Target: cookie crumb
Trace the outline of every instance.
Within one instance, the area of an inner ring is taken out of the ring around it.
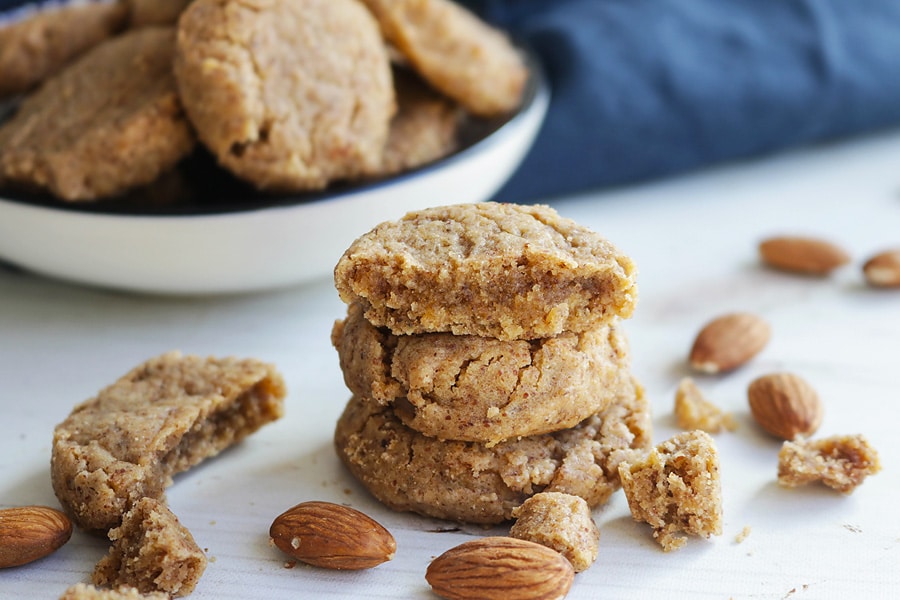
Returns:
[[[559,552],[571,563],[576,572],[585,571],[597,558],[600,534],[585,500],[580,497],[558,492],[537,493],[512,511],[512,516],[517,519],[510,531],[511,537],[539,543]]]
[[[99,586],[132,586],[143,593],[164,592],[176,596],[188,595],[193,591],[207,565],[207,559],[187,529],[165,505],[153,498],[142,498],[124,516],[120,526],[109,531],[108,535],[113,544],[108,554],[98,562],[92,576],[93,583]]]
[[[706,537],[722,534],[722,502],[718,455],[713,439],[706,432],[696,430],[679,434],[659,444],[642,458],[631,457],[632,462],[622,462],[618,468],[621,482],[634,520],[649,523],[653,528],[653,536],[667,552],[682,547],[688,539],[678,532]]]
[[[693,430],[698,429],[711,433],[718,433],[724,429],[728,431],[734,431],[737,427],[737,423],[732,414],[724,412],[718,407],[707,399],[691,378],[684,378],[680,383],[676,392],[674,412],[678,426],[685,430]]]
[[[794,487],[818,481],[844,494],[849,494],[864,481],[867,476],[876,474],[882,469],[877,452],[862,435],[848,435],[836,436],[815,440],[800,439],[784,442],[778,457],[778,482],[785,487]]]
[[[735,543],[739,544],[744,542],[751,533],[751,527],[747,524],[735,537]]]

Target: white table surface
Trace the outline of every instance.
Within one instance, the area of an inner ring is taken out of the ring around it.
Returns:
[[[774,339],[752,363],[729,375],[696,379],[709,398],[738,416],[739,430],[718,435],[724,500],[724,535],[710,540],[693,538],[682,550],[663,554],[645,525],[632,522],[622,492],[593,513],[602,533],[598,562],[577,577],[568,598],[893,598],[900,587],[900,519],[896,506],[900,485],[900,291],[872,290],[863,285],[859,266],[871,253],[900,244],[900,131],[724,167],[676,179],[547,201],[562,213],[604,234],[632,256],[639,267],[640,303],[628,325],[635,373],[646,386],[654,411],[655,442],[676,433],[672,415],[674,389],[687,372],[684,358],[699,327],[714,316],[734,310],[751,310],[771,321]],[[432,598],[423,574],[431,558],[475,535],[503,532],[469,527],[442,532],[453,525],[389,511],[371,498],[341,467],[330,442],[334,424],[348,396],[328,334],[345,309],[328,279],[265,295],[201,298],[147,297],[71,286],[0,267],[0,505],[57,504],[48,478],[52,429],[77,404],[147,358],[171,349],[200,354],[254,356],[277,364],[289,386],[285,417],[217,458],[177,478],[168,495],[169,504],[211,559],[193,598]],[[797,372],[815,385],[827,412],[818,435],[864,433],[880,453],[884,469],[848,497],[819,486],[784,490],[775,483],[778,443],[757,430],[748,413],[745,386],[758,375],[781,370]],[[372,515],[395,534],[399,547],[394,561],[365,572],[334,572],[301,566],[285,569],[285,557],[268,544],[267,530],[274,517],[297,502],[315,499],[346,503]],[[24,567],[0,571],[0,598],[56,598],[70,584],[85,580],[107,547],[105,540],[76,532],[71,541],[54,555]],[[824,236],[846,247],[855,261],[827,279],[808,279],[762,269],[755,250],[760,238],[782,232]],[[735,538],[747,526],[751,532],[743,542]]]

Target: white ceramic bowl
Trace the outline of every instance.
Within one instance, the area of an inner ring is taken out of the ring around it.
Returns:
[[[408,211],[434,206],[488,200],[516,169],[535,138],[548,108],[550,92],[537,62],[529,56],[533,75],[521,110],[504,121],[483,124],[485,132],[457,153],[426,167],[385,180],[306,197],[281,198],[184,214],[132,211],[69,205],[0,193],[0,259],[36,273],[81,284],[146,293],[189,295],[246,292],[284,287],[331,275],[335,263],[353,240],[382,221],[399,218]]]

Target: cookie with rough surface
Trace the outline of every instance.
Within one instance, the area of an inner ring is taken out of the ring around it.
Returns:
[[[49,5],[13,14],[11,21],[0,20],[0,97],[26,92],[81,54],[119,32],[125,25],[128,13],[126,7],[121,2],[107,1],[96,2],[73,2],[59,6]]]
[[[566,331],[578,333],[632,314],[637,296],[634,262],[603,237],[546,206],[529,206],[488,202],[430,208],[408,214],[399,220],[382,223],[353,242],[337,263],[334,274],[336,288],[345,303],[358,302],[365,308],[365,316],[373,325],[386,327],[398,335],[437,332],[490,337],[506,340],[551,337]]]
[[[627,341],[619,325],[601,325],[580,334],[564,333],[549,339],[503,341],[491,338],[441,333],[397,336],[382,328],[376,328],[364,318],[362,308],[356,303],[349,305],[347,319],[334,323],[332,342],[338,351],[345,382],[353,394],[383,404],[393,403],[395,415],[408,426],[429,436],[444,439],[482,442],[492,445],[509,438],[547,433],[570,427],[602,409],[632,388]]]
[[[55,428],[51,458],[51,477],[55,494],[77,524],[88,530],[105,530],[118,525],[124,513],[143,497],[162,498],[173,476],[222,451],[282,415],[285,390],[283,379],[273,366],[251,359],[199,357],[170,352],[141,364],[91,399],[75,407],[70,416]]]
[[[620,396],[613,404],[570,429],[508,441],[489,448],[475,442],[443,441],[428,437],[404,425],[389,408],[364,398],[352,397],[338,422],[335,434],[335,445],[339,456],[350,471],[376,498],[394,510],[415,512],[426,516],[463,522],[490,524],[511,519],[514,509],[538,492],[555,491],[581,496],[591,508],[604,503],[619,486],[617,465],[635,450],[649,447],[651,431],[649,406],[639,385],[635,383],[631,393]]]
[[[92,575],[92,580],[95,585],[114,587],[130,586],[144,593],[162,592],[177,597],[188,595],[194,590],[207,565],[207,559],[189,531],[163,503],[151,498],[142,498],[123,517],[122,524],[107,533],[112,545],[107,555],[98,562]]]
[[[47,190],[65,201],[82,201],[114,196],[134,187],[153,181],[193,150],[195,138],[179,101],[172,72],[175,31],[171,28],[145,28],[124,34],[98,45],[42,85],[39,89],[23,101],[15,115],[0,128],[0,183]]]
[[[224,167],[263,190],[290,191],[322,188],[334,180],[358,178],[379,168],[395,103],[390,66],[385,45],[373,16],[355,0],[194,0],[179,20],[175,72],[183,102],[200,138]]]
[[[511,111],[518,107],[529,74],[521,56],[505,34],[487,24],[465,8],[450,0],[362,0],[377,17],[385,36],[432,86],[459,102],[475,115],[490,116]]]
[[[800,437],[792,441],[785,441],[778,455],[778,483],[786,487],[795,487],[815,482],[819,482],[841,493],[850,494],[869,476],[878,473],[881,469],[879,455],[864,436],[858,435],[838,435],[811,440]]]

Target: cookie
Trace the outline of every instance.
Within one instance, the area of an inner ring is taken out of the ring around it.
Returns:
[[[395,103],[388,53],[373,17],[356,0],[247,0],[239,3],[222,0],[194,0],[179,20],[175,71],[181,97],[202,141],[229,171],[265,190],[292,191],[323,188],[333,180],[355,178],[378,170]]]
[[[28,91],[47,77],[55,73],[76,57],[117,33],[125,26],[128,13],[124,5],[115,1],[83,2],[60,6],[49,5],[36,9],[13,14],[10,21],[0,21],[0,98]]]
[[[179,17],[192,0],[128,0],[130,18],[129,25],[134,28],[157,25],[172,25],[176,23]]]
[[[450,155],[459,148],[458,132],[465,118],[465,111],[456,103],[438,94],[405,69],[394,69],[395,90],[397,99],[397,111],[390,123],[389,135],[383,153],[381,167],[374,175],[387,176],[414,169]]]
[[[170,596],[162,592],[155,592],[148,594],[143,594],[134,587],[124,586],[114,589],[104,589],[82,583],[68,587],[58,600],[170,600]]]
[[[630,394],[624,394],[613,404],[570,429],[501,443],[491,448],[474,442],[442,441],[428,437],[404,425],[390,408],[364,398],[352,397],[338,422],[335,433],[335,445],[339,456],[350,471],[376,498],[394,510],[414,512],[425,516],[471,523],[492,524],[511,519],[513,510],[536,493],[554,491],[580,496],[592,507],[604,503],[619,486],[617,465],[634,450],[649,447],[651,423],[648,404],[639,385],[635,384]]]
[[[557,214],[552,208],[487,202],[431,208],[408,214],[400,220],[383,223],[354,241],[337,263],[334,273],[335,285],[345,303],[359,302],[365,309],[365,319],[398,335],[438,332],[489,337],[505,340],[551,337],[566,331],[580,333],[618,317],[625,318],[632,314],[636,300],[635,268],[631,260],[597,233]]]
[[[505,34],[490,26],[469,11],[451,0],[363,0],[364,4],[375,14],[385,36],[432,86],[459,102],[475,115],[491,116],[509,112],[518,107],[529,72],[521,56]]]
[[[179,102],[172,72],[175,33],[173,28],[146,28],[127,33],[98,45],[46,82],[34,93],[23,101],[18,111],[0,130],[0,182],[49,191],[63,200],[80,201],[109,197],[154,180],[191,152],[195,143],[194,136]]]
[[[194,590],[207,565],[207,559],[189,531],[163,503],[152,498],[143,498],[136,503],[124,514],[121,525],[109,531],[108,535],[113,544],[108,553],[98,563],[92,575],[92,580],[95,585],[112,587],[125,586],[133,587],[143,593],[163,592],[175,596],[186,596]]]
[[[92,398],[77,406],[69,416],[55,428],[51,458],[51,477],[55,494],[77,524],[88,530],[105,530],[118,525],[124,513],[143,497],[162,498],[174,475],[216,454],[281,416],[285,391],[283,380],[273,366],[251,359],[203,358],[171,352],[143,363]]]
[[[409,427],[429,436],[444,439],[482,442],[492,445],[509,438],[546,433],[570,427],[602,409],[632,388],[627,341],[619,325],[601,325],[580,334],[564,333],[549,339],[504,341],[482,337],[439,333],[398,336],[370,324],[363,316],[361,307],[355,303],[349,306],[347,318],[334,325],[331,339],[338,351],[346,385],[354,395],[383,404],[393,403],[396,416]]]
[[[659,444],[644,456],[623,461],[618,466],[621,482],[634,520],[648,523],[653,529],[653,536],[667,552],[682,547],[687,541],[685,534],[708,537],[722,534],[722,500],[718,454],[713,439],[706,432],[696,430],[679,434]]]

